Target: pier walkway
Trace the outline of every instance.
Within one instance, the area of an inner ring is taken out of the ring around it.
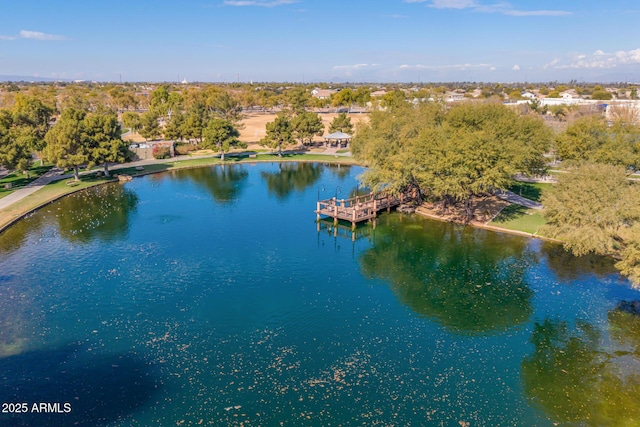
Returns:
[[[360,222],[374,219],[380,211],[385,210],[389,211],[393,208],[413,200],[412,194],[401,194],[398,196],[394,196],[382,193],[371,193],[369,194],[347,199],[340,199],[334,198],[318,201],[316,211],[318,221],[323,216],[334,218],[334,222],[341,220],[351,222],[353,227]]]

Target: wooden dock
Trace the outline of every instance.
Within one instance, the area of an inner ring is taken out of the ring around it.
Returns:
[[[331,217],[335,222],[342,220],[350,222],[354,226],[360,222],[374,219],[380,211],[385,210],[389,211],[393,208],[410,201],[414,199],[411,194],[401,194],[397,197],[382,193],[371,193],[369,194],[348,199],[339,199],[335,198],[318,201],[316,212],[318,221],[323,216]]]

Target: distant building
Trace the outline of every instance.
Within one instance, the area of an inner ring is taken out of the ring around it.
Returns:
[[[381,90],[379,90],[371,92],[370,96],[373,97],[382,97],[386,95],[387,93],[387,91],[383,89]]]
[[[337,93],[337,90],[331,89],[322,89],[316,88],[311,91],[312,96],[319,99],[328,99],[335,93]]]

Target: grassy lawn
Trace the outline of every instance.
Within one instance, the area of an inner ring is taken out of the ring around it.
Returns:
[[[519,231],[535,234],[541,226],[545,224],[546,222],[540,211],[532,209],[528,209],[519,205],[512,204],[504,208],[496,218],[489,223],[489,225]]]
[[[0,179],[0,198],[1,198],[9,194],[18,188],[23,187],[47,172],[52,168],[52,165],[47,165],[43,166],[32,166],[29,170],[29,177],[22,173],[17,171],[11,173]],[[5,189],[5,184],[11,184],[11,189]]]
[[[537,183],[521,182],[517,182],[509,188],[510,191],[521,196],[534,201],[540,202],[541,197],[542,193],[552,187],[555,184],[547,183]]]

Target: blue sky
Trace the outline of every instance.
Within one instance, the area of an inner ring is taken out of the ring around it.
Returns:
[[[526,81],[640,81],[640,3],[636,0],[510,0],[181,0],[128,1],[26,0],[0,0],[0,74],[108,81],[159,81],[174,81],[185,78],[189,81],[349,81],[353,82]]]

